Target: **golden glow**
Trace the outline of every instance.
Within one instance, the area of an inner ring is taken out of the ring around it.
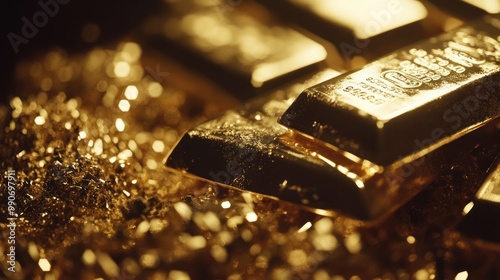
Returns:
[[[303,225],[298,231],[299,233],[304,232],[311,228],[312,227],[312,223],[309,221]]]
[[[41,271],[47,272],[51,270],[51,265],[49,261],[45,258],[41,258],[38,262],[39,267],[43,270]]]
[[[344,242],[346,247],[351,254],[355,254],[360,252],[362,248],[362,246],[360,236],[358,233],[354,233],[346,237]]]
[[[41,125],[45,124],[45,118],[41,116],[37,116],[34,121],[36,123],[34,124]]]
[[[156,170],[157,168],[157,164],[156,160],[152,159],[148,159],[146,162],[146,166],[150,169],[152,170]]]
[[[193,214],[191,209],[186,203],[182,202],[176,202],[178,203],[174,204],[174,208],[177,212],[183,219],[187,221],[191,219],[192,215]]]
[[[228,201],[224,201],[221,203],[221,207],[224,209],[227,209],[231,207],[231,203]]]
[[[258,217],[256,213],[254,212],[250,212],[245,215],[245,219],[250,222],[254,222],[257,221]]]
[[[178,270],[172,270],[169,272],[168,279],[183,280],[189,280],[191,279],[189,275],[186,272]]]
[[[118,105],[119,109],[123,112],[128,112],[131,106],[128,100],[126,100],[122,99],[124,100],[120,100]]]
[[[98,25],[91,23],[90,24],[86,24],[83,28],[81,34],[82,39],[84,42],[91,43],[95,42],[99,37],[100,35],[100,28]]]
[[[162,153],[164,151],[165,147],[164,142],[160,140],[155,140],[152,145],[152,147],[155,152]]]
[[[82,262],[86,265],[91,266],[89,265],[94,265],[96,260],[96,257],[93,251],[89,249],[86,249],[82,255]]]
[[[124,43],[121,49],[122,51],[122,56],[125,60],[129,62],[133,62],[137,61],[140,57],[142,53],[142,49],[141,48],[137,43],[131,42],[127,42],[125,43]]]
[[[427,10],[420,2],[408,0],[351,0],[347,6],[344,1],[303,0],[295,0],[298,4],[311,10],[320,16],[332,22],[343,25],[353,30],[355,36],[361,39],[366,39],[399,27],[425,18],[427,14]]]
[[[337,166],[337,164],[325,157],[321,155],[317,155],[317,157],[325,162],[331,166],[331,167],[336,168]]]
[[[129,75],[130,71],[130,66],[127,62],[123,61],[120,61],[116,63],[114,67],[114,74],[118,77],[126,77]]]
[[[157,82],[153,82],[149,84],[147,88],[147,91],[150,96],[151,97],[155,98],[160,97],[163,91],[163,88],[161,84]]]
[[[463,0],[463,1],[468,3],[479,8],[484,10],[489,13],[492,14],[500,13],[500,1],[490,0],[492,1],[484,0]]]
[[[414,237],[410,235],[410,237],[409,235],[406,239],[409,244],[414,244],[416,241],[415,237]]]
[[[284,75],[290,71],[290,69],[299,69],[306,66],[312,62],[310,61],[321,61],[325,59],[327,55],[326,50],[321,46],[311,42],[308,45],[306,40],[303,44],[302,52],[298,52],[285,59],[281,60],[258,64],[252,75],[252,85],[257,88],[262,86],[265,82]]]
[[[125,97],[130,100],[134,100],[137,99],[138,95],[138,90],[136,86],[130,85],[131,86],[127,86],[124,93]]]
[[[203,236],[199,235],[197,236],[195,236],[186,238],[185,242],[188,247],[192,250],[196,250],[201,249],[205,247],[207,243],[207,241]]]
[[[87,135],[85,131],[80,131],[79,133],[79,137],[80,139],[84,139],[88,136]]]
[[[455,277],[455,280],[464,280],[468,279],[468,272],[466,271],[461,271],[463,272],[459,272]]]
[[[115,122],[115,126],[117,129],[117,130],[121,132],[124,131],[125,127],[125,123],[121,118],[117,118]]]
[[[44,91],[48,91],[52,88],[53,84],[53,82],[51,78],[47,77],[42,80],[40,84],[40,88]]]
[[[500,203],[500,164],[498,164],[492,171],[486,180],[477,193],[476,197],[479,199],[483,200],[487,200],[491,201],[495,203]]]
[[[100,155],[102,154],[104,149],[103,148],[103,143],[101,139],[97,139],[94,144],[93,146],[93,150],[96,155]]]
[[[463,215],[464,215],[468,214],[473,207],[474,207],[474,203],[472,201],[468,203],[463,209]]]

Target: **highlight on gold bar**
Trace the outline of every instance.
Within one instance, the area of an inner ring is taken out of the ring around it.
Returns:
[[[279,0],[273,1],[259,0],[259,2],[301,30],[305,30],[314,38],[321,38],[328,44],[333,44],[343,60],[347,63],[348,70],[364,61],[372,60],[405,46],[435,34],[441,30],[427,18],[428,12],[426,7],[419,1],[405,0],[360,0],[350,1],[348,6],[343,0],[322,1],[318,0],[309,1],[305,0]]]
[[[300,0],[295,0],[294,3],[312,11],[327,20],[343,26],[352,31],[356,38],[363,39],[368,39],[375,36],[414,22],[424,19],[427,15],[427,11],[423,4],[417,1],[385,0],[358,0],[350,1],[350,5],[345,5],[344,1]]]
[[[326,50],[319,44],[296,31],[272,19],[264,19],[250,16],[242,11],[248,10],[255,11],[255,3],[243,3],[228,10],[224,8],[226,4],[222,1],[206,2],[191,1],[169,1],[168,6],[168,12],[154,26],[160,29],[153,33],[149,39],[152,48],[181,60],[185,64],[213,80],[233,94],[243,99],[255,96],[257,93],[285,83],[304,74],[317,71],[326,60]],[[150,29],[150,25],[146,25],[145,29]]]

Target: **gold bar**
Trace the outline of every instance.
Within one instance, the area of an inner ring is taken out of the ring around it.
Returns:
[[[357,71],[345,74],[305,90],[289,108],[280,119],[280,123],[299,132],[324,141],[345,151],[378,164],[389,164],[407,156],[437,145],[444,139],[456,138],[500,115],[500,96],[498,92],[500,77],[500,43],[497,37],[500,31],[499,16],[491,16],[442,35],[407,47],[395,53],[380,59]]]

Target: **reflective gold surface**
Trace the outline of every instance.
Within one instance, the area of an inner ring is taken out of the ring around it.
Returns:
[[[344,1],[327,1],[315,0],[311,1],[303,0],[289,0],[291,1],[314,11],[314,12],[330,21],[337,23],[353,31],[354,35],[360,39],[368,39],[375,36],[408,24],[424,19],[427,15],[426,9],[420,2],[416,1],[395,0],[391,1],[383,0],[360,0],[350,1],[350,5],[345,5]]]

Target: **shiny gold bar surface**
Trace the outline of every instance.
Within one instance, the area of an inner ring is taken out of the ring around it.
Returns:
[[[283,125],[336,146],[357,156],[381,164],[387,164],[433,145],[448,137],[458,137],[468,130],[500,116],[500,98],[497,93],[500,77],[500,43],[497,36],[500,31],[500,16],[488,16],[479,21],[410,46],[371,63],[359,70],[348,73],[305,90],[283,115],[280,121]]]

